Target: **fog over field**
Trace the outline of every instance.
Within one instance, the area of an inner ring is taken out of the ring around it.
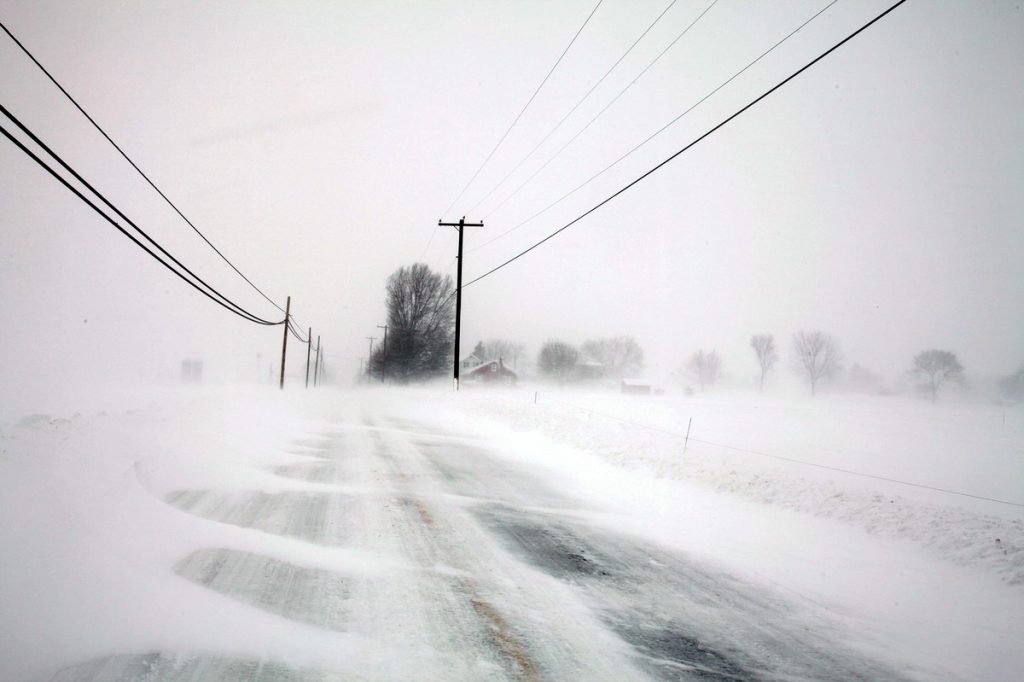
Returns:
[[[1024,663],[1024,192],[1024,11],[1018,1],[738,0],[123,3],[4,0],[0,5],[0,318],[0,678],[62,681],[208,679],[822,679],[1005,680]],[[458,227],[463,216],[462,290],[457,298]]]

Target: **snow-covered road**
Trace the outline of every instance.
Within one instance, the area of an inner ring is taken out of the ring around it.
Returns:
[[[220,524],[281,539],[272,553],[209,542],[180,556],[172,567],[176,576],[203,590],[214,610],[239,607],[243,618],[278,620],[277,626],[308,635],[311,651],[338,646],[354,653],[335,668],[328,653],[282,660],[273,651],[254,658],[241,647],[195,652],[167,646],[147,652],[125,651],[72,663],[51,678],[56,682],[143,680],[639,680],[896,680],[901,674],[843,642],[848,634],[825,614],[737,579],[721,569],[591,522],[603,510],[542,479],[543,473],[507,457],[494,444],[472,435],[417,421],[390,410],[362,408],[311,433],[295,435],[289,452],[262,464],[258,473],[235,477],[238,485],[183,488],[153,493],[184,521]],[[373,558],[346,567],[347,556]],[[143,471],[143,481],[160,474]]]

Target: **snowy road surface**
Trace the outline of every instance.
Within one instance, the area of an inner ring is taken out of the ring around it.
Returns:
[[[159,495],[172,514],[285,539],[296,550],[294,558],[213,545],[182,555],[173,568],[179,579],[198,587],[220,608],[242,608],[246,618],[276,618],[327,649],[335,637],[359,652],[337,667],[314,660],[276,660],[273,651],[257,659],[242,651],[127,651],[74,663],[51,677],[54,682],[145,680],[618,680],[897,680],[901,675],[844,642],[848,634],[827,617],[682,555],[600,527],[587,519],[602,511],[546,484],[539,472],[506,458],[488,442],[375,412],[365,413],[294,442],[291,454],[258,472],[281,482],[281,487],[178,489]],[[370,568],[347,571],[315,560],[316,555],[349,551],[383,559]]]

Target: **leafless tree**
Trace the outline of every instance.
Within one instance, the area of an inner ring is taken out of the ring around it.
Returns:
[[[499,339],[492,339],[481,343],[477,346],[483,354],[481,360],[501,360],[507,365],[511,365],[514,369],[517,368],[519,358],[525,356],[525,345],[521,343]]]
[[[386,286],[386,304],[388,317],[389,333],[387,348],[379,344],[370,361],[370,372],[377,372],[386,359],[389,375],[402,380],[406,380],[439,374],[450,367],[454,327],[454,286],[451,277],[432,272],[426,264],[418,263],[401,267],[388,278]]]
[[[761,370],[759,389],[763,393],[765,379],[767,374],[776,363],[778,359],[778,355],[772,335],[754,335],[751,339],[751,346],[754,350]]]
[[[687,374],[692,378],[697,381],[702,392],[706,387],[714,385],[717,381],[721,373],[722,363],[721,357],[714,351],[706,353],[701,349],[691,356],[686,366]]]
[[[938,392],[942,385],[948,381],[960,382],[963,378],[963,369],[953,352],[934,349],[919,353],[914,359],[911,374],[921,381],[920,386],[929,393],[932,401],[936,401]]]
[[[542,346],[538,356],[537,365],[538,370],[543,374],[561,381],[571,378],[575,371],[579,356],[577,349],[571,345],[557,340],[549,340]]]
[[[812,396],[816,394],[816,388],[820,380],[832,376],[840,368],[841,354],[838,341],[834,337],[819,331],[801,331],[793,336],[794,349],[797,357],[797,366],[806,376],[810,385]]]
[[[635,374],[642,369],[644,355],[642,349],[632,336],[617,336],[605,338],[588,340],[582,346],[583,353],[602,364],[606,375],[618,379]]]

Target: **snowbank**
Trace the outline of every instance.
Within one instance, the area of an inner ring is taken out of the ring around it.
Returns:
[[[979,404],[939,404],[889,397],[821,397],[815,400],[783,400],[738,394],[712,397],[637,396],[542,388],[513,391],[467,391],[449,401],[471,414],[490,418],[520,431],[536,431],[556,441],[594,453],[613,464],[658,478],[695,481],[708,487],[762,503],[843,521],[881,536],[909,540],[956,564],[984,568],[1017,588],[1024,585],[1024,410]]]

